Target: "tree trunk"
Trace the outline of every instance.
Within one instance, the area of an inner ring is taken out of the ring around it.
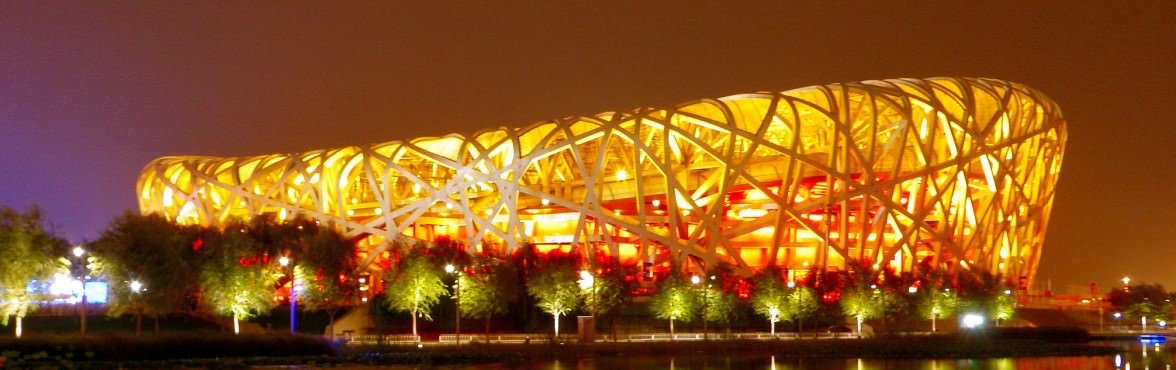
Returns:
[[[23,333],[23,316],[16,316],[15,321],[15,337],[17,338],[21,338]]]
[[[670,335],[671,333],[670,340],[670,341],[674,341],[674,320],[671,318],[669,321]]]
[[[554,320],[554,330],[555,340],[558,340],[559,334],[559,315],[557,314],[553,314]]]
[[[234,312],[233,315],[234,334],[236,335],[239,334],[240,328],[239,323],[239,319],[238,314]]]
[[[936,332],[936,317],[937,316],[933,315],[931,320],[932,322],[932,326],[931,328],[933,333]]]
[[[412,319],[412,333],[415,339],[419,342],[419,338],[417,328],[417,309],[415,308],[411,311]]]
[[[136,311],[136,336],[141,336],[141,330],[142,314],[141,309]]]
[[[492,316],[488,315],[485,318],[485,333],[487,337],[487,343],[490,334],[491,328],[491,317]]]

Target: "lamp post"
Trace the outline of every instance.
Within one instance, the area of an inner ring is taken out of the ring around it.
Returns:
[[[136,313],[136,336],[141,336],[141,326],[142,310],[139,294],[143,290],[144,286],[141,282],[137,280],[132,280],[129,285],[131,292],[135,297],[134,302]]]
[[[704,341],[708,339],[708,326],[706,314],[707,314],[708,297],[709,293],[706,289],[702,289],[702,310],[701,315],[703,327],[703,337]],[[698,275],[691,276],[691,283],[697,287],[695,288],[701,288],[701,279]]]
[[[81,302],[79,311],[80,321],[80,334],[83,339],[86,335],[86,324],[87,314],[86,310],[87,300],[86,281],[89,275],[87,262],[85,257],[86,251],[81,246],[77,246],[71,251],[75,258],[78,258],[81,264]]]
[[[279,263],[284,269],[289,266],[290,267],[289,274],[291,281],[291,287],[288,295],[289,307],[289,315],[290,319],[289,328],[291,334],[296,333],[296,283],[294,271],[291,258],[285,256],[279,257]]]
[[[460,273],[453,264],[447,264],[444,268],[446,273],[455,275],[454,283],[455,305],[455,341],[457,345],[461,345],[460,338],[460,324],[461,320],[460,313]]]

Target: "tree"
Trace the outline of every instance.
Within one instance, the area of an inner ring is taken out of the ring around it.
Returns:
[[[554,335],[558,340],[559,330],[559,316],[567,313],[575,309],[579,302],[580,289],[577,280],[577,276],[570,264],[556,263],[551,263],[530,276],[527,282],[527,291],[536,298],[538,307],[544,311],[553,315],[554,323]]]
[[[65,269],[64,265],[57,256],[57,251],[64,250],[65,242],[47,229],[40,210],[34,207],[22,214],[12,209],[0,205],[0,324],[8,325],[10,318],[15,318],[15,336],[19,338],[23,333],[23,318],[37,308],[38,295],[30,291],[29,286],[32,281],[45,281],[56,272]]]
[[[674,334],[674,321],[690,322],[697,314],[698,302],[688,282],[676,274],[672,274],[659,285],[657,292],[653,297],[650,306],[656,317],[669,320],[671,340]]]
[[[702,316],[704,321],[725,325],[729,328],[732,318],[739,304],[739,300],[735,294],[728,293],[719,287],[707,286],[703,292],[702,297],[705,301],[705,309]]]
[[[179,226],[156,214],[140,215],[128,212],[119,216],[103,231],[101,236],[93,245],[93,255],[103,262],[94,273],[105,277],[110,284],[108,315],[119,316],[132,311],[136,317],[136,331],[141,332],[141,315],[146,314],[156,319],[155,331],[158,331],[158,317],[181,311],[190,306],[188,297],[198,289],[199,258],[197,251],[206,243],[219,237],[220,232],[196,227]],[[130,288],[133,281],[146,288],[135,292]]]
[[[862,321],[873,318],[883,315],[885,302],[881,290],[875,289],[868,289],[857,287],[847,291],[840,300],[840,304],[845,314],[856,318],[858,335],[862,336]]]
[[[325,311],[328,316],[328,337],[334,338],[334,326],[337,315],[341,310],[354,304],[359,288],[358,279],[352,276],[359,266],[356,254],[356,246],[333,228],[322,228],[305,224],[303,230],[310,231],[302,237],[304,248],[295,260],[295,274],[297,281],[303,288],[296,296],[304,309]]]
[[[460,274],[458,278],[457,285],[461,299],[457,302],[461,316],[485,320],[485,332],[489,334],[491,316],[506,314],[509,310],[509,305],[516,300],[520,293],[517,272],[514,265],[500,259],[495,256],[485,254],[477,257],[472,268],[472,272]]]
[[[774,271],[769,269],[763,272],[753,280],[754,287],[752,293],[751,300],[752,306],[755,312],[769,320],[772,328],[772,334],[774,335],[776,322],[790,320],[794,312],[788,308],[788,291],[785,285]]]
[[[251,318],[274,307],[273,294],[275,284],[280,273],[273,262],[269,260],[267,255],[260,253],[264,246],[239,229],[240,224],[230,224],[219,241],[205,246],[207,255],[200,270],[200,279],[202,283],[204,302],[216,315],[232,316],[234,333],[239,333],[240,329],[239,320]]]
[[[798,329],[798,333],[803,332],[803,320],[812,316],[816,313],[819,308],[819,303],[813,289],[806,286],[796,286],[787,294],[786,301],[787,311],[790,312],[790,316],[797,321]]]
[[[1171,301],[1175,295],[1166,291],[1162,285],[1156,284],[1137,284],[1128,287],[1113,289],[1108,295],[1108,300],[1114,309],[1121,312],[1130,320],[1139,320],[1144,331],[1145,318],[1154,322],[1167,321],[1171,319],[1172,309]]]
[[[949,289],[931,290],[923,296],[918,305],[918,309],[921,315],[931,320],[932,326],[932,333],[937,331],[936,319],[952,316],[960,304],[960,299],[957,294]]]
[[[1006,293],[998,295],[993,299],[988,310],[989,315],[995,322],[998,327],[1001,321],[1010,319],[1015,315],[1016,309],[1016,299],[1011,290],[1006,290]]]
[[[427,258],[421,248],[414,248],[403,256],[394,270],[389,272],[388,282],[387,286],[391,288],[385,290],[385,304],[393,311],[409,313],[412,318],[412,335],[419,339],[417,324],[418,317],[431,321],[432,310],[439,301],[441,296],[449,292],[442,279],[443,270]]]

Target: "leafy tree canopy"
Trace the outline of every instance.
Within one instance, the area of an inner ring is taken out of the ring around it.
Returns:
[[[550,264],[529,277],[527,284],[527,291],[538,300],[537,304],[543,311],[557,316],[566,314],[576,308],[579,303],[580,295],[580,290],[578,282],[578,275],[572,265],[564,263]]]
[[[200,272],[204,302],[214,313],[225,316],[232,316],[236,319],[246,319],[271,309],[274,305],[273,296],[274,286],[280,273],[275,262],[263,254],[264,246],[245,233],[239,231],[234,227],[228,227],[221,240],[216,243],[206,244],[207,254]]]
[[[657,318],[687,322],[692,321],[697,314],[699,301],[695,296],[691,286],[685,279],[677,274],[671,274],[667,279],[662,281],[651,301],[650,308]]]
[[[419,317],[431,320],[432,309],[448,291],[443,281],[443,270],[432,261],[428,259],[421,248],[413,248],[404,255],[394,270],[389,272],[390,276],[385,293],[385,304],[394,311],[409,313],[415,317]]]
[[[40,210],[34,207],[23,213],[0,205],[0,324],[6,325],[11,317],[23,317],[35,309],[38,298],[27,289],[31,281],[45,281],[56,272],[65,270],[64,264],[58,257],[68,244],[49,230]]]

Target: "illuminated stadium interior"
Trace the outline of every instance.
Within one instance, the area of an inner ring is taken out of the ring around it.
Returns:
[[[529,242],[546,252],[555,249],[611,258],[638,266],[649,275],[677,260],[684,269],[702,269],[725,261],[748,273],[775,264],[797,275],[813,269],[844,270],[851,259],[908,272],[923,264],[949,271],[982,270],[1032,281],[1040,256],[1067,134],[1060,109],[1048,97],[1024,85],[994,79],[931,78],[855,82],[699,100],[668,108],[646,108],[545,121],[521,129],[499,128],[467,136],[455,135],[297,153],[234,158],[185,156],[159,158],[146,166],[137,185],[142,213],[158,213],[183,224],[221,225],[231,218],[268,214],[284,220],[296,215],[332,223],[360,241],[367,264],[387,257],[391,239],[431,241],[445,236],[469,245],[472,251],[493,247],[508,253]]]

